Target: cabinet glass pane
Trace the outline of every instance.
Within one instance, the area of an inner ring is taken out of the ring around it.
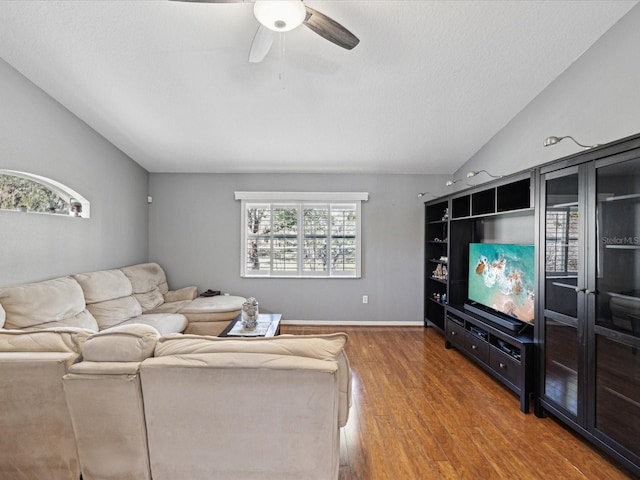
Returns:
[[[598,294],[596,298],[597,314],[596,323],[600,326],[640,337],[640,158],[623,163],[597,168],[596,173],[597,205],[596,218],[597,240],[597,278],[596,282]]]
[[[637,347],[624,344],[602,336],[597,336],[596,345],[597,350],[596,387],[596,428],[623,445],[637,455],[640,455],[640,389],[640,354]]]
[[[578,233],[579,223],[578,200],[578,173],[546,181],[545,240],[545,308],[571,317],[577,317],[577,295],[576,291],[578,272],[578,252],[579,242]]]
[[[568,325],[545,318],[545,378],[544,393],[546,397],[573,414],[577,416],[578,404],[578,337],[576,328]]]

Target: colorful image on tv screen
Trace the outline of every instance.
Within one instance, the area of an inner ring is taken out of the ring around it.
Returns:
[[[481,244],[471,243],[469,247],[469,299],[522,321],[534,322],[534,296],[535,268],[534,245],[493,244]]]

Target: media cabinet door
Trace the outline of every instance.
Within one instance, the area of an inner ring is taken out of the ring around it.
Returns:
[[[640,159],[636,159],[613,164],[596,164],[595,172],[596,184],[596,210],[593,218],[596,231],[591,233],[596,237],[595,290],[593,296],[595,303],[595,322],[593,347],[595,363],[594,420],[593,427],[598,435],[612,439],[640,457],[640,226]]]
[[[543,176],[545,206],[544,217],[544,282],[543,286],[544,312],[540,317],[543,322],[544,341],[543,346],[544,377],[541,383],[543,399],[554,405],[564,413],[580,423],[584,420],[584,376],[585,364],[581,346],[585,339],[584,306],[579,297],[579,291],[585,282],[580,252],[584,249],[582,234],[584,210],[579,202],[581,176],[578,166]]]
[[[544,257],[540,259],[541,284],[540,289],[542,309],[538,335],[541,366],[540,399],[543,407],[581,429],[638,473],[640,469],[640,153],[626,152],[541,174],[541,213],[540,243],[544,248]]]

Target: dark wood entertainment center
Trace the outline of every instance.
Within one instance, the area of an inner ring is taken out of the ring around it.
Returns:
[[[446,348],[456,348],[520,397],[520,411],[528,413],[532,402],[537,416],[551,414],[624,464],[640,477],[640,271],[640,134],[595,148],[522,172],[442,197],[425,203],[425,244],[424,325],[443,332]],[[469,304],[469,243],[520,244],[536,245],[535,323],[511,327]]]

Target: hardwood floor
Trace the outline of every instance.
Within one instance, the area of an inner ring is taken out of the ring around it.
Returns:
[[[347,352],[353,372],[353,402],[348,423],[342,430],[340,480],[509,479],[603,479],[611,480],[634,478],[630,473],[552,418],[538,418],[532,413],[522,415],[515,395],[454,349],[445,350],[443,337],[434,330],[419,327],[326,327],[283,325],[281,333],[310,334],[343,331],[349,334]]]

